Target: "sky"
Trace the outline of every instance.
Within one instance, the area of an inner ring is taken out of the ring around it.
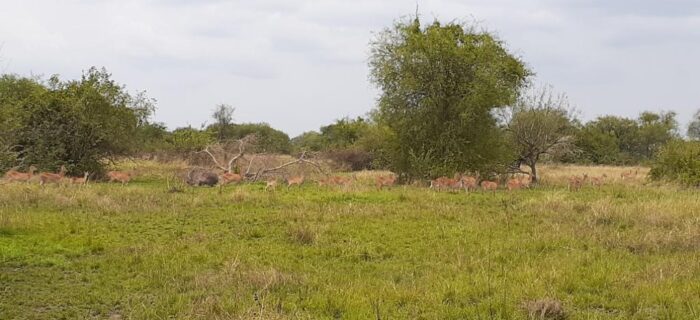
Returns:
[[[235,122],[265,122],[293,136],[318,128],[344,116],[363,116],[375,106],[379,92],[368,79],[369,42],[377,32],[392,25],[395,20],[418,12],[424,21],[468,21],[494,33],[536,73],[535,83],[552,85],[556,91],[566,93],[584,121],[606,114],[634,117],[642,111],[674,110],[683,129],[694,112],[700,108],[700,6],[699,0],[417,0],[355,0],[72,0],[0,0],[0,72],[47,77],[55,73],[66,79],[75,79],[91,66],[105,67],[117,81],[133,92],[144,90],[159,102],[153,120],[164,123],[170,128],[211,122],[210,116],[216,105],[224,103],[235,106]]]

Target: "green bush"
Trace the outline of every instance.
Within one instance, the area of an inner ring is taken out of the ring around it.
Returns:
[[[694,141],[679,141],[669,143],[661,149],[657,155],[652,167],[650,174],[651,178],[655,180],[663,180],[674,181],[691,186],[700,186],[700,142]]]

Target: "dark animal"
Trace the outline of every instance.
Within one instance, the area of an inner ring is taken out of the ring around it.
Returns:
[[[201,171],[191,170],[188,174],[186,181],[187,184],[194,186],[206,186],[213,187],[219,182],[219,178],[217,174],[213,172],[207,171]]]

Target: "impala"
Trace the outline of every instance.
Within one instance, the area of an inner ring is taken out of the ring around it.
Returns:
[[[108,179],[109,177],[109,182],[119,182],[123,185],[127,184],[131,179],[132,178],[132,174],[127,172],[115,171],[110,171],[107,173]]]
[[[226,185],[232,183],[238,183],[242,181],[242,175],[234,173],[227,172],[223,174],[222,174],[220,178],[220,182],[222,185]]]
[[[389,187],[393,186],[395,184],[396,180],[396,176],[392,174],[391,175],[385,176],[377,176],[376,179],[376,185],[378,189],[382,189],[384,186]]]
[[[266,188],[265,186],[265,191],[267,191],[270,189],[275,190],[278,184],[278,182],[276,178],[272,178],[268,180],[267,179]]]
[[[463,187],[467,192],[476,190],[478,186],[476,177],[470,176],[464,176],[461,178],[461,182]]]
[[[29,167],[29,171],[26,173],[20,172],[14,169],[11,169],[5,173],[4,178],[7,182],[29,182],[34,175],[35,170],[36,172],[36,167],[32,165],[32,166]]]
[[[57,184],[61,182],[65,176],[66,170],[65,166],[62,165],[60,169],[59,173],[54,173],[44,172],[40,173],[39,177],[40,179],[40,185],[44,185],[48,183],[55,183]]]
[[[301,186],[303,183],[305,179],[306,178],[302,175],[300,176],[294,176],[287,179],[287,189],[294,185]]]
[[[76,184],[83,185],[87,184],[88,180],[89,172],[84,172],[84,173],[83,177],[71,177],[70,182],[71,180],[71,184]]]
[[[483,190],[489,190],[494,192],[494,194],[498,187],[498,183],[494,181],[493,181],[486,180],[482,181],[480,185]]]
[[[581,188],[585,183],[588,179],[588,176],[589,175],[585,174],[581,177],[575,176],[571,176],[569,179],[569,190],[572,191],[577,191],[581,189]]]

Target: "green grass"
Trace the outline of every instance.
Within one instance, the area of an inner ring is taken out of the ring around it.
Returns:
[[[34,185],[0,185],[0,319],[307,319],[528,319],[524,305],[530,301],[549,298],[559,300],[570,319],[700,319],[700,197],[697,191],[663,187],[609,185],[599,190],[590,187],[574,194],[556,186],[511,193],[435,193],[422,188],[402,187],[379,191],[369,187],[351,191],[321,188],[308,184],[299,189],[264,192],[264,185],[229,186],[223,190],[185,188],[183,192],[169,193],[164,180],[140,180],[127,186],[96,184],[83,188],[40,188]]]

